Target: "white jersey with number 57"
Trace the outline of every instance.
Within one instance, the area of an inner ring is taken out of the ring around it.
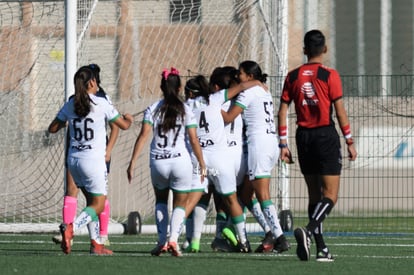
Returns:
[[[175,131],[171,130],[167,132],[163,132],[161,127],[163,120],[159,112],[159,108],[163,105],[164,100],[163,99],[154,103],[145,110],[143,123],[147,123],[153,126],[153,136],[150,153],[151,159],[166,159],[178,157],[185,153],[188,154],[185,143],[185,136],[186,128],[195,128],[197,125],[194,114],[189,107],[184,104],[185,110],[185,115],[183,120],[179,117],[177,117],[176,126]]]

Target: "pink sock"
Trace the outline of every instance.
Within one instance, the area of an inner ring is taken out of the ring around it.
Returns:
[[[69,196],[65,196],[64,199],[63,208],[62,210],[63,222],[67,224],[73,223],[76,215],[77,209],[77,198]]]
[[[107,236],[108,234],[108,228],[110,213],[110,205],[108,200],[106,198],[104,209],[99,216],[100,228],[100,235],[103,236]]]

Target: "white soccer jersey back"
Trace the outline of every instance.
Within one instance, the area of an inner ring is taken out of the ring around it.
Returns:
[[[194,113],[198,122],[197,135],[199,139],[200,145],[203,150],[215,150],[227,147],[227,140],[225,131],[224,126],[224,122],[223,118],[221,114],[221,107],[223,103],[227,101],[227,90],[222,90],[209,95],[209,104],[205,101],[203,97],[198,97],[194,99],[187,102]]]
[[[273,99],[271,93],[266,91],[260,86],[255,86],[240,93],[235,103],[243,109],[243,117],[245,121],[246,125],[246,134],[248,139],[255,135],[261,135],[265,134],[276,135],[275,125],[274,120],[274,112]]]
[[[147,108],[144,114],[144,123],[150,123],[153,127],[153,136],[150,153],[152,159],[165,159],[177,157],[187,151],[185,143],[185,136],[186,128],[193,127],[197,127],[197,125],[194,114],[189,107],[184,104],[185,112],[184,121],[178,116],[176,123],[176,129],[173,131],[171,130],[166,133],[163,132],[160,126],[163,122],[163,119],[158,111],[164,101],[163,99],[156,102]]]
[[[238,146],[242,146],[243,144],[243,120],[241,115],[238,115],[234,120],[234,121],[225,125],[225,129],[227,138],[228,145],[229,147]],[[229,100],[222,105],[222,109],[227,112],[230,108],[232,105],[232,100]]]
[[[68,156],[79,158],[94,158],[105,157],[106,147],[106,121],[110,121],[118,118],[120,114],[109,101],[105,98],[90,94],[91,104],[91,111],[86,117],[81,118],[76,115],[74,111],[74,98],[71,98],[62,108],[57,115],[57,119],[64,122],[68,122],[70,136]]]

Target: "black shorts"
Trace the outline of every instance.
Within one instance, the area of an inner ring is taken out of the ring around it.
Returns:
[[[304,175],[340,175],[342,166],[342,157],[339,136],[334,126],[323,127],[310,129],[299,127],[296,132],[296,141],[298,153],[298,158],[301,171]]]

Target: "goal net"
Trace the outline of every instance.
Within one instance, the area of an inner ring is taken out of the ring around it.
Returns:
[[[121,0],[117,1],[77,0],[76,28],[77,36],[77,67],[96,62],[101,68],[102,86],[109,95],[119,111],[133,113],[135,120],[131,130],[121,132],[113,152],[109,182],[109,199],[111,203],[111,216],[114,221],[121,223],[125,222],[130,212],[138,211],[143,221],[154,222],[154,196],[149,174],[148,151],[144,151],[140,157],[132,183],[128,184],[126,172],[134,143],[140,129],[143,110],[161,96],[159,87],[161,70],[173,66],[180,71],[184,81],[197,74],[209,75],[215,67],[227,65],[237,66],[243,60],[254,60],[260,64],[264,72],[270,75],[282,75],[286,69],[284,28],[288,1],[190,0]],[[22,224],[29,225],[25,230],[32,231],[58,230],[56,224],[60,223],[64,189],[64,132],[48,136],[47,127],[65,101],[65,1],[16,1],[0,2],[0,111],[2,118],[0,122],[0,231],[23,231]],[[281,80],[273,77],[268,84],[273,91],[280,91]],[[210,206],[208,223],[214,224],[214,211]],[[79,211],[85,204],[80,195]],[[40,230],[37,224],[50,225]],[[279,190],[274,189],[273,196],[277,196]]]

